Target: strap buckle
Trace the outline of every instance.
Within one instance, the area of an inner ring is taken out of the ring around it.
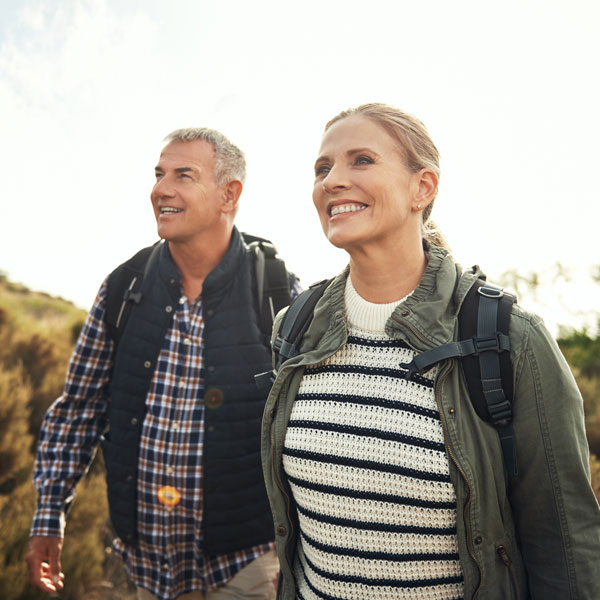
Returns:
[[[481,295],[485,297],[494,299],[498,299],[502,298],[505,294],[502,288],[492,286],[488,284],[485,284],[479,288],[478,288],[477,292]]]

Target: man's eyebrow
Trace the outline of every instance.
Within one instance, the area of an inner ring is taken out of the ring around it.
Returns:
[[[174,172],[178,174],[187,173],[198,173],[198,169],[191,167],[185,166],[187,167],[179,167],[174,169]],[[162,174],[164,173],[164,169],[160,166],[159,165],[155,167],[155,173],[159,173]]]

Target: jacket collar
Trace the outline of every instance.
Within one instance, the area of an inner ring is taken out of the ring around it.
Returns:
[[[477,265],[463,272],[446,249],[432,245],[428,251],[428,262],[424,273],[419,284],[411,296],[399,304],[386,323],[386,333],[391,337],[405,340],[419,352],[448,342],[456,338],[457,316],[461,305],[467,292],[479,277],[484,277]],[[339,348],[347,338],[345,315],[344,292],[346,279],[349,273],[349,266],[332,281],[315,308],[313,321],[303,340],[301,350],[320,347]],[[311,357],[306,356],[302,363]]]
[[[428,264],[419,284],[412,295],[398,306],[386,324],[386,331],[390,337],[405,337],[416,349],[421,350],[441,345],[456,339],[457,316],[465,296],[477,279],[483,276],[479,268],[475,266],[464,271],[453,259],[447,250],[436,246],[430,246],[428,254]]]

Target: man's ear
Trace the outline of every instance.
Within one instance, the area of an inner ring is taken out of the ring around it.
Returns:
[[[237,180],[232,180],[222,186],[223,192],[223,201],[222,208],[224,213],[235,213],[237,206],[243,187],[242,181]]]
[[[418,210],[422,210],[434,200],[438,186],[438,177],[433,170],[425,168],[415,174],[417,186],[415,197],[415,206],[418,206]]]

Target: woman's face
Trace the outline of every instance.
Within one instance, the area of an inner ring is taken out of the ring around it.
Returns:
[[[396,144],[381,125],[365,117],[355,115],[336,122],[323,136],[320,152],[315,164],[315,177],[313,200],[318,212],[325,235],[333,245],[347,250],[369,244],[383,244],[405,234],[409,230],[420,231],[420,212],[416,208],[419,187],[420,173],[412,173],[405,167],[403,158]]]

